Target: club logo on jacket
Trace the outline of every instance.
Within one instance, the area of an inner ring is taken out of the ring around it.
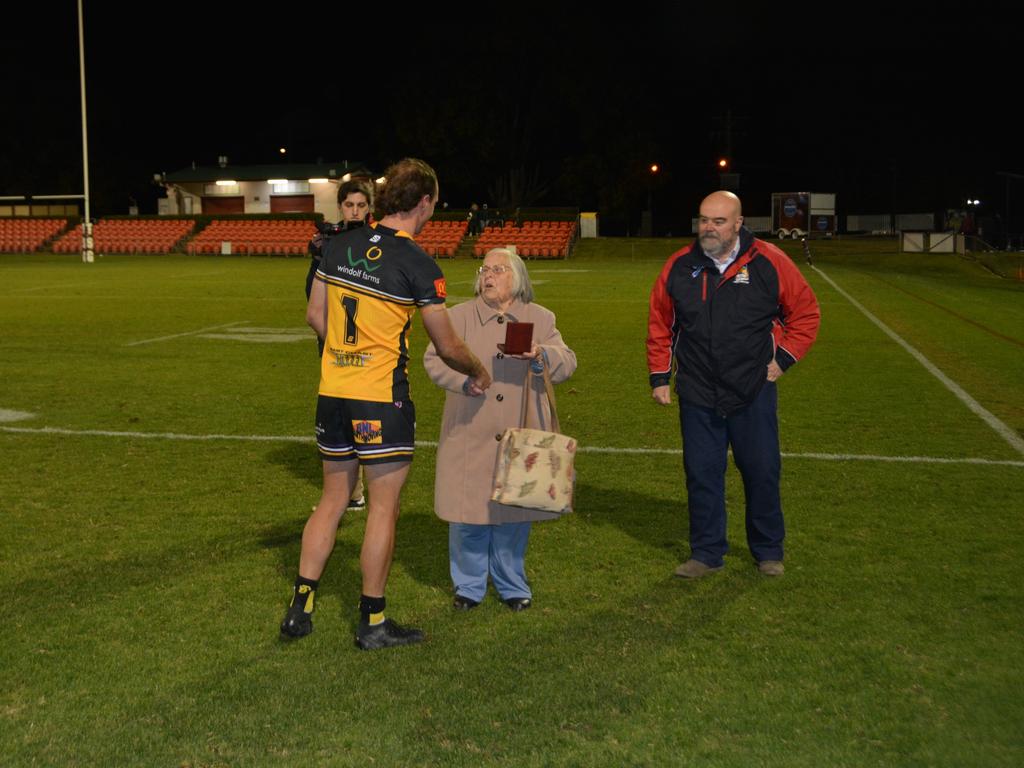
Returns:
[[[750,280],[747,266],[743,266],[737,273],[733,281],[737,284],[749,284]]]

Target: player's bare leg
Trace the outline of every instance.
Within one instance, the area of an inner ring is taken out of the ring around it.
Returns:
[[[341,462],[331,461],[323,461],[323,488],[320,500],[307,522],[303,532],[299,571],[299,575],[305,578],[318,580],[334,547],[339,524],[344,513],[353,487],[358,476],[358,460]]]
[[[299,569],[292,600],[280,628],[282,636],[289,638],[303,637],[312,631],[311,615],[314,607],[315,592],[327,561],[334,547],[338,526],[347,506],[349,495],[357,477],[359,465],[357,460],[343,462],[323,461],[323,489],[320,501],[309,518],[303,532]]]
[[[393,555],[396,525],[399,513],[399,498],[410,469],[410,462],[367,465],[366,474],[370,499],[368,504],[366,527],[360,559],[360,564],[363,577],[363,594],[371,596],[383,596]]]
[[[356,638],[356,645],[363,650],[377,649],[420,642],[424,637],[419,630],[405,628],[384,617],[384,594],[394,551],[396,526],[399,513],[400,494],[409,472],[410,463],[404,462],[366,466],[366,475],[369,497],[366,527],[360,560],[363,582],[363,593],[361,599],[361,618]]]

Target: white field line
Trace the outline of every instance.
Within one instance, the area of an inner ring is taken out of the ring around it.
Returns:
[[[956,383],[946,375],[921,353],[897,334],[850,295],[841,288],[818,267],[812,266],[814,270],[876,326],[903,348],[921,364],[972,411],[984,421],[1024,457],[1024,440],[1007,425],[986,409]]]
[[[191,331],[160,337],[131,342],[123,346],[133,346],[162,341],[181,337],[190,336],[212,331],[244,324],[249,321],[239,321],[231,323]]]
[[[33,428],[0,426],[0,432],[19,434],[110,437],[114,438],[209,442],[215,441],[265,442],[315,443],[313,436],[283,435],[261,435],[193,434],[98,430],[75,430],[52,427]],[[1024,460],[999,460],[967,457],[961,458],[917,456],[896,456],[782,452],[784,458],[835,461],[863,461],[932,464],[957,464],[1024,467]],[[581,453],[624,455],[661,455],[682,456],[682,449],[637,448],[594,446],[579,446],[577,450]],[[418,447],[428,448],[437,447],[437,441],[415,441]]]
[[[36,414],[29,412],[20,411],[0,408],[0,422],[12,422],[25,420],[35,418]]]
[[[101,285],[101,282],[93,281],[86,282],[75,282],[59,284],[46,284],[46,285],[12,289],[12,293],[39,291],[62,288]]]
[[[214,276],[228,273],[228,270],[216,270],[218,271],[200,272],[190,272],[171,275],[168,277],[171,279],[189,279],[199,277]]]

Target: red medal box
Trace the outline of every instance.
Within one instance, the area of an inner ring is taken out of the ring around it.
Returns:
[[[529,322],[509,322],[506,327],[506,336],[504,344],[504,354],[519,355],[529,353],[532,345],[533,323]]]

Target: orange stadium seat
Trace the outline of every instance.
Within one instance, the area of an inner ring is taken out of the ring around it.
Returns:
[[[231,243],[232,253],[250,255],[270,255],[301,256],[307,252],[308,244],[315,233],[314,223],[308,219],[271,220],[263,219],[244,220],[213,220],[193,238],[192,244],[200,253],[220,254],[222,242]]]
[[[136,253],[153,254],[170,252],[193,228],[194,222],[187,220],[101,220],[93,226],[94,250],[99,253]],[[51,247],[55,253],[80,253],[82,229],[80,224],[63,235]]]
[[[14,219],[6,218],[0,220],[0,252],[33,252],[41,249],[47,241],[58,235],[67,225],[67,219],[63,218],[28,219]]]

